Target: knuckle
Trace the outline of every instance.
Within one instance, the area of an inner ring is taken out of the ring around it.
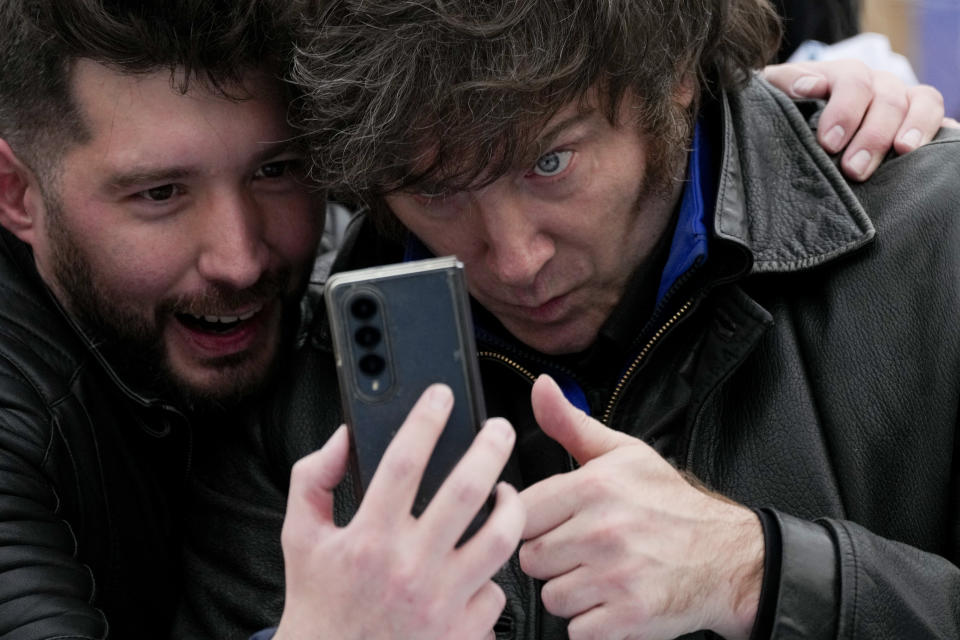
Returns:
[[[541,588],[541,599],[545,608],[551,612],[565,611],[568,600],[568,595],[560,588],[558,588],[555,581],[549,581]]]
[[[875,89],[873,81],[868,72],[860,75],[853,75],[843,81],[849,90],[850,89],[861,95],[868,96],[873,96]]]
[[[871,70],[875,86],[880,87],[895,87],[902,90],[905,85],[903,81],[894,73],[882,69],[880,70]]]
[[[916,85],[908,88],[908,95],[911,103],[920,101],[929,102],[941,108],[944,106],[944,99],[942,93],[932,86],[923,84],[925,85]]]
[[[398,562],[389,567],[384,567],[381,571],[378,579],[384,583],[383,594],[386,601],[413,612],[416,617],[424,622],[435,619],[438,612],[437,608],[433,606],[433,598],[426,596],[423,588],[422,571],[418,569],[409,562]]]
[[[885,87],[882,89],[878,89],[877,93],[874,99],[875,102],[881,102],[889,108],[893,108],[901,112],[906,112],[909,107],[909,101],[905,92],[900,88]]]
[[[397,481],[401,481],[419,477],[420,471],[420,466],[415,458],[411,454],[400,452],[393,452],[393,454],[383,459],[381,463],[384,467],[390,477]]]
[[[496,558],[501,558],[505,560],[511,556],[516,548],[518,541],[517,537],[501,528],[495,528],[489,533],[488,547],[489,553]]]
[[[448,481],[450,484],[450,490],[455,501],[460,504],[470,506],[480,503],[486,494],[485,490],[481,488],[475,480],[468,478],[461,478],[451,477]]]
[[[849,74],[851,78],[865,80],[870,83],[873,74],[869,66],[861,60],[854,58],[849,58],[842,61],[842,66],[845,73]]]
[[[436,629],[444,626],[447,604],[442,598],[432,598],[425,601],[417,607],[417,626],[422,629]]]
[[[406,556],[402,559],[394,562],[394,574],[396,578],[403,586],[401,592],[407,595],[411,600],[415,600],[414,596],[419,594],[424,573],[421,563],[412,554]]]
[[[622,523],[620,519],[607,518],[597,523],[591,531],[587,534],[587,538],[591,547],[600,553],[606,556],[611,556],[617,554],[625,546],[624,535],[624,531],[630,525],[627,523]]]
[[[344,551],[345,559],[349,565],[359,572],[379,572],[390,563],[384,556],[383,547],[376,539],[364,535],[352,536],[351,542]]]
[[[598,467],[585,467],[581,468],[586,471],[594,471],[591,473],[585,473],[581,480],[580,489],[585,497],[592,502],[598,502],[606,498],[615,492],[615,484],[617,483],[605,474],[597,471]]]

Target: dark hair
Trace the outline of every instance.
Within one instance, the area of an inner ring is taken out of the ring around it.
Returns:
[[[335,194],[365,197],[370,203],[386,193],[416,185],[439,191],[467,188],[492,181],[529,156],[529,144],[556,111],[598,89],[600,106],[612,123],[625,95],[638,97],[637,124],[664,148],[685,144],[689,139],[690,109],[678,114],[675,96],[682,79],[693,80],[695,93],[736,88],[747,80],[750,70],[767,62],[776,50],[780,30],[778,17],[766,0],[362,0],[329,0],[295,55],[293,77],[304,93],[295,111],[314,155],[313,178]]]
[[[297,1],[285,0],[1,0],[0,5],[0,136],[8,141],[20,158],[38,172],[51,169],[68,146],[85,141],[89,134],[70,92],[71,71],[77,59],[90,59],[123,73],[139,74],[170,70],[172,87],[185,93],[191,82],[198,82],[228,98],[242,98],[233,94],[245,73],[256,67],[271,70],[279,76],[285,74],[294,37],[293,29],[299,25]]]

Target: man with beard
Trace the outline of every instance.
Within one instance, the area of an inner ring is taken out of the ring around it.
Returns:
[[[957,456],[960,403],[960,256],[960,134],[946,130],[920,151],[887,159],[856,150],[854,165],[881,167],[868,183],[848,180],[816,140],[829,126],[815,102],[794,102],[751,72],[777,49],[777,16],[766,0],[611,1],[333,0],[297,59],[296,78],[308,93],[304,111],[315,163],[312,178],[370,205],[368,219],[357,221],[333,270],[453,253],[464,263],[473,307],[488,415],[507,417],[488,424],[419,519],[409,514],[420,473],[454,400],[445,388],[431,388],[398,431],[361,503],[346,482],[349,437],[325,416],[336,401],[332,356],[322,327],[316,332],[312,366],[291,379],[292,408],[260,436],[263,487],[233,492],[240,500],[256,494],[245,523],[270,540],[284,513],[264,497],[292,460],[323,445],[294,466],[282,535],[287,596],[275,639],[302,638],[729,638],[960,638],[960,467]],[[468,542],[455,545],[501,470],[520,493],[498,486],[498,510]],[[521,539],[518,555],[498,569]]]
[[[296,4],[291,2],[187,0],[161,3],[9,0],[0,5],[0,347],[0,634],[11,640],[67,638],[166,638],[180,589],[179,578],[182,499],[197,442],[238,421],[238,409],[256,402],[291,346],[301,323],[301,304],[323,224],[322,203],[302,179],[303,155],[286,120],[290,89],[282,83],[296,22]]]
[[[0,636],[14,640],[61,637],[165,638],[177,596],[183,490],[188,476],[217,472],[205,466],[247,436],[244,423],[256,416],[308,318],[299,311],[322,223],[319,204],[301,181],[302,157],[286,120],[288,88],[276,79],[284,73],[297,7],[293,2],[184,0],[164,3],[6,0],[0,9],[0,346]],[[902,117],[925,130],[941,115],[934,109],[900,110],[888,129],[895,132]],[[243,563],[250,557],[239,544],[225,550]],[[207,522],[210,536],[223,532],[218,522]],[[862,113],[869,99],[851,107]]]

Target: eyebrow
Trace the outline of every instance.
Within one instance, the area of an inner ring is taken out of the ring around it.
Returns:
[[[152,184],[165,184],[182,180],[203,173],[199,165],[152,166],[145,164],[141,166],[134,166],[115,173],[107,178],[104,184],[104,189],[110,192],[121,192],[141,185]],[[258,164],[272,157],[277,156],[289,151],[302,151],[302,145],[294,140],[286,140],[273,143],[268,143],[252,157],[253,164]]]
[[[539,150],[538,155],[552,147],[557,137],[558,137],[567,130],[577,125],[594,117],[597,113],[597,109],[590,109],[583,112],[579,112],[568,117],[546,128],[535,140],[535,145]]]
[[[121,192],[130,188],[146,184],[164,184],[177,181],[198,173],[197,168],[188,166],[153,168],[147,167],[139,168],[135,167],[122,173],[115,174],[108,178],[104,184],[105,191],[113,192]]]

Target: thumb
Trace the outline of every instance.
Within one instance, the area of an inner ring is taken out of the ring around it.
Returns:
[[[555,381],[549,375],[541,375],[534,384],[531,399],[534,415],[542,430],[561,445],[581,465],[618,447],[637,443],[636,439],[609,428],[587,415],[568,401]]]
[[[285,544],[309,543],[319,528],[335,526],[333,520],[333,491],[345,474],[349,452],[349,438],[345,425],[341,426],[321,448],[296,462],[292,469],[286,514],[283,527],[282,537]]]

